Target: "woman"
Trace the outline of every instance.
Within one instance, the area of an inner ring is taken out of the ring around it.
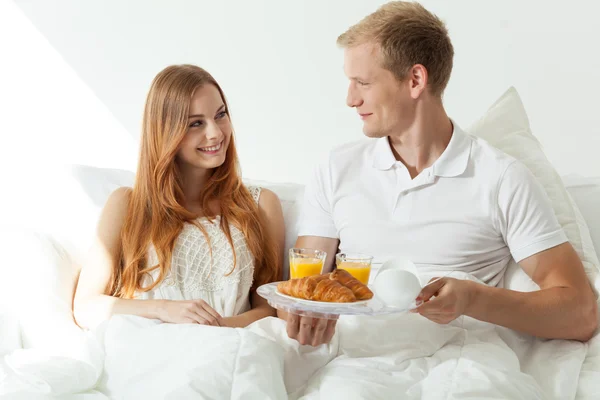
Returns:
[[[209,73],[198,67],[190,65],[169,66],[157,75],[148,94],[144,114],[140,156],[134,188],[118,188],[108,199],[98,224],[97,237],[79,279],[74,301],[74,314],[78,325],[91,329],[114,314],[130,314],[175,323],[193,323],[217,326],[244,327],[261,318],[275,315],[275,311],[254,290],[262,284],[280,280],[284,241],[284,225],[280,202],[275,194],[265,189],[246,187],[242,184],[238,169],[238,161],[227,103],[219,85]]]

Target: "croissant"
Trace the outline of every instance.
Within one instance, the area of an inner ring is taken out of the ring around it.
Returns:
[[[282,282],[277,285],[277,290],[281,293],[290,296],[303,299],[310,300],[312,296],[317,285],[318,281],[314,279],[309,279],[313,277],[304,277],[306,278],[292,279]]]
[[[312,300],[318,301],[343,303],[354,302],[357,300],[351,289],[346,287],[337,281],[329,279],[322,279],[317,284]]]
[[[373,297],[373,293],[368,287],[358,280],[351,275],[348,271],[341,269],[335,269],[329,276],[331,280],[337,281],[348,288],[352,291],[357,300],[368,300]]]
[[[346,303],[356,301],[356,298],[350,289],[335,280],[329,279],[329,275],[317,275],[297,279],[293,279],[279,283],[277,289],[280,293],[291,296],[308,300],[327,302],[335,302]]]

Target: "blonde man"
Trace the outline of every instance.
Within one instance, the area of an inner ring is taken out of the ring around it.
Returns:
[[[442,95],[451,75],[454,50],[443,22],[416,2],[389,2],[339,36],[338,43],[344,50],[344,70],[350,81],[346,104],[356,110],[363,122],[364,135],[375,140],[350,143],[334,149],[307,187],[302,221],[296,247],[320,248],[328,253],[327,270],[333,268],[333,256],[337,251],[369,253],[379,262],[399,254],[410,258],[424,274],[435,271],[462,271],[487,284],[447,277],[425,288],[417,299],[424,302],[415,312],[442,325],[464,315],[541,337],[588,340],[597,328],[596,302],[581,262],[559,225],[545,193],[525,166],[482,141],[467,134],[447,115],[442,102]],[[288,315],[288,335],[303,344],[319,345],[330,341],[335,329],[335,322]],[[540,287],[540,291],[524,293],[496,287],[500,282],[511,255]]]

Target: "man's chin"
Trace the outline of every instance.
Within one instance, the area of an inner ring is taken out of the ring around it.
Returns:
[[[386,136],[386,135],[379,131],[375,131],[370,129],[368,129],[365,127],[363,127],[363,132],[366,137],[371,138],[380,138]]]

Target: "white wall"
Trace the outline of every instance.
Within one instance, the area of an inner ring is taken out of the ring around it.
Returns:
[[[135,140],[102,102],[97,98],[92,90],[61,57],[11,1],[0,0],[0,171],[4,189],[6,179],[18,179],[16,172],[28,173],[62,163],[77,163],[119,168],[135,168],[130,159],[130,154],[137,151]]]
[[[64,164],[80,164],[123,169],[135,169],[137,145],[134,139],[87,85],[59,55],[11,1],[0,0],[0,231],[7,229],[11,234],[20,228],[29,229],[34,223],[37,231],[52,231],[58,234],[83,231],[73,229],[73,223],[95,222],[94,204],[60,166]],[[76,218],[65,218],[74,214]]]
[[[195,63],[211,71],[222,85],[230,101],[245,178],[306,182],[314,163],[336,144],[361,137],[361,124],[354,112],[344,105],[346,81],[342,71],[342,55],[335,45],[337,35],[384,2],[375,0],[327,0],[293,1],[289,0],[217,1],[183,0],[170,1],[122,0],[89,1],[71,0],[16,0],[19,8],[66,61],[63,70],[73,70],[122,125],[111,125],[112,133],[126,130],[137,140],[144,98],[153,76],[166,65],[174,63]],[[479,0],[424,0],[423,4],[447,21],[456,52],[453,75],[444,100],[452,117],[465,127],[480,116],[506,88],[513,85],[519,90],[528,111],[534,132],[545,147],[548,156],[562,174],[600,175],[600,163],[597,157],[600,151],[600,54],[598,50],[600,5],[597,1]],[[33,73],[50,80],[46,69],[53,54],[28,54],[38,62],[25,70],[16,67],[10,78],[15,85],[37,95],[38,85],[28,77]],[[90,126],[65,125],[66,129],[94,142],[105,139],[94,125],[105,121],[93,120]],[[52,101],[34,108],[61,115],[50,119],[54,125],[71,118],[71,111]],[[72,91],[97,114],[109,120],[101,105],[82,87],[80,92]],[[24,54],[32,51],[19,35],[12,34],[9,42]],[[22,131],[35,136],[44,137],[35,121]],[[19,106],[12,105],[12,111],[22,115],[22,121],[32,121]],[[57,148],[75,136],[67,134],[52,143]]]

